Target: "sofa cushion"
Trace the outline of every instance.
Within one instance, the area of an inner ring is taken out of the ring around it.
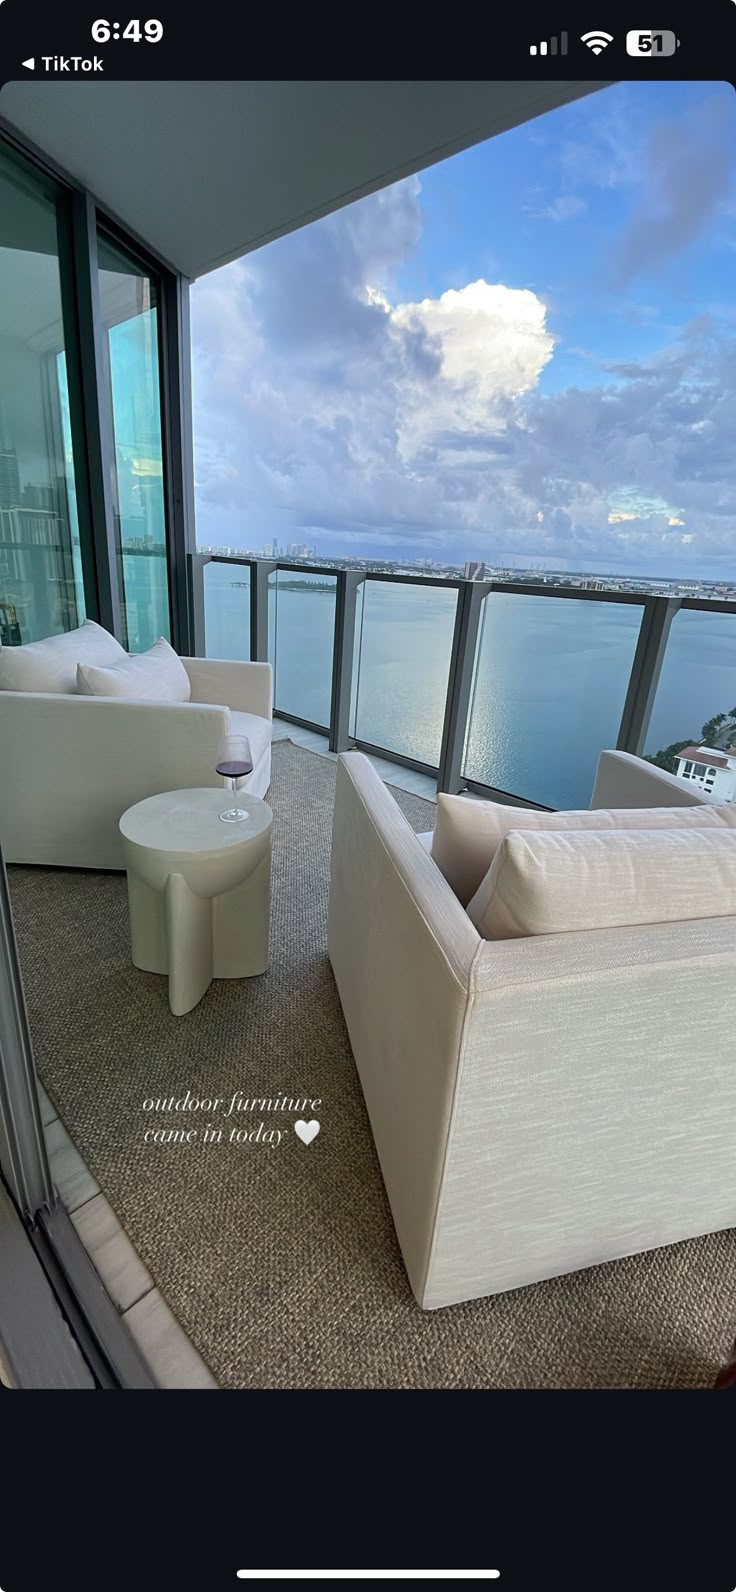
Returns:
[[[77,687],[79,694],[165,702],[182,702],[190,700],[191,688],[189,677],[177,654],[163,636],[147,652],[131,655],[123,654],[122,659],[110,667],[102,667],[86,662],[80,662],[77,667]]]
[[[501,842],[509,831],[514,829],[553,831],[572,829],[578,830],[649,829],[736,824],[736,805],[707,807],[659,807],[550,812],[515,807],[453,795],[439,794],[437,800],[437,815],[432,844],[431,855],[463,906],[467,906],[484,879]]]
[[[76,671],[79,661],[102,666],[116,665],[127,657],[124,649],[111,633],[91,620],[86,620],[81,626],[65,633],[16,647],[0,647],[0,689],[18,691],[71,694],[77,691]]]
[[[248,712],[231,710],[230,717],[232,734],[247,737],[250,745],[254,768],[271,743],[271,725],[270,721],[259,716]]]
[[[498,849],[483,887],[472,900],[468,913],[483,938],[491,940],[736,915],[736,832],[731,828],[706,826],[645,831],[610,830],[598,833],[585,829],[550,832],[517,829],[507,834]]]

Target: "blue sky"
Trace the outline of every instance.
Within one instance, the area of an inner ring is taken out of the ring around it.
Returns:
[[[727,83],[627,83],[605,89],[487,142],[289,236],[206,278],[193,289],[195,439],[199,541],[260,548],[270,538],[315,542],[321,553],[486,560],[552,567],[732,578],[736,514],[735,413],[736,361],[736,94]]]

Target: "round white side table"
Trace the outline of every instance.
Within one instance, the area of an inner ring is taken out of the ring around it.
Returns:
[[[169,1006],[175,1015],[184,1015],[199,1002],[213,978],[243,978],[262,974],[268,966],[272,811],[265,802],[238,790],[238,804],[248,811],[246,821],[224,823],[219,815],[228,805],[228,791],[216,787],[162,793],[139,802],[124,813],[119,821],[127,872],[132,961],[142,971],[169,975]]]

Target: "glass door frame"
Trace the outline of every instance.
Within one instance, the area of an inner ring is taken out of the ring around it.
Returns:
[[[54,1188],[42,1123],[37,1081],[6,871],[0,849],[0,1246],[3,1262],[0,1284],[0,1371],[17,1388],[152,1388],[156,1384],[107,1294]]]
[[[193,652],[186,558],[195,543],[189,345],[188,282],[166,262],[157,258],[88,192],[25,140],[0,116],[0,148],[56,206],[58,254],[74,472],[86,613],[123,639],[114,534],[110,465],[111,428],[103,381],[103,340],[97,261],[97,227],[137,257],[157,280],[161,307],[158,330],[169,602],[172,644],[184,655]],[[4,1264],[0,1290],[0,1371],[16,1387],[153,1387],[155,1382],[101,1282],[54,1188],[43,1131],[36,1074],[4,863],[0,852],[0,1241]]]
[[[172,646],[185,655],[193,652],[186,556],[195,549],[189,296],[189,281],[154,253],[88,192],[28,143],[0,116],[0,147],[56,206],[59,263],[72,440],[86,612],[124,642],[112,501],[111,467],[113,438],[104,377],[104,328],[101,317],[97,247],[98,231],[126,251],[156,281],[159,304],[157,323],[169,609]]]
[[[104,372],[103,344],[105,331],[99,309],[98,238],[119,248],[155,282],[157,291],[157,342],[169,609],[171,643],[178,652],[188,654],[192,648],[186,556],[195,545],[189,302],[189,283],[157,260],[97,205],[95,209],[93,235],[87,237],[90,276],[96,288],[96,339],[101,355],[100,372]],[[101,445],[109,467],[114,447],[109,412],[103,396],[108,383],[102,373],[98,390],[98,406],[105,416]],[[114,574],[119,589],[119,567],[115,547]]]

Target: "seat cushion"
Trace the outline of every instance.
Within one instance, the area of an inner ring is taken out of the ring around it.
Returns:
[[[144,701],[171,702],[185,702],[190,700],[191,688],[189,677],[180,659],[167,640],[162,637],[147,652],[131,655],[123,654],[122,659],[110,667],[102,667],[86,662],[80,662],[77,667],[77,689],[80,694],[101,697],[119,697]]]
[[[240,711],[231,710],[230,717],[232,734],[246,736],[250,744],[252,760],[255,767],[270,744],[272,727],[270,721],[251,713]]]
[[[594,832],[590,830],[548,832],[518,829],[507,834],[497,851],[482,890],[477,892],[467,912],[484,939],[493,940],[728,916],[736,911],[736,832],[732,827],[707,827],[686,829]]]
[[[543,831],[578,830],[648,829],[736,825],[736,805],[706,807],[658,807],[549,812],[511,806],[440,793],[437,799],[437,817],[430,854],[463,906],[467,906],[484,880],[500,844],[509,831],[518,829]]]
[[[86,620],[81,626],[62,634],[17,647],[0,647],[0,689],[46,693],[74,694],[77,690],[77,665],[81,662],[102,666],[113,666],[126,659],[127,655],[120,644],[111,633],[91,620]]]

